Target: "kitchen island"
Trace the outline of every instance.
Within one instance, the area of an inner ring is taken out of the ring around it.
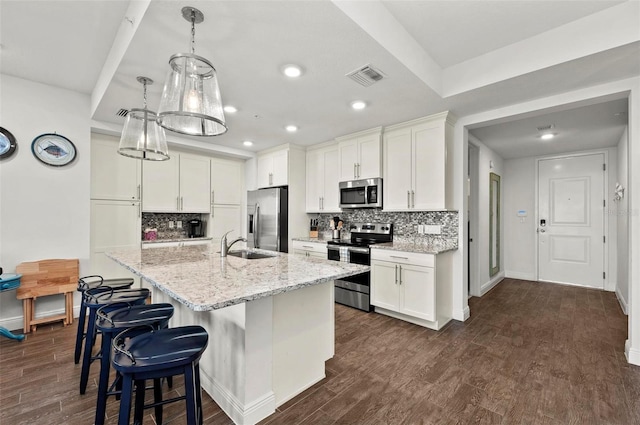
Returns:
[[[202,325],[210,335],[209,345],[200,362],[202,387],[236,424],[253,424],[275,412],[275,408],[324,378],[324,362],[334,355],[334,299],[333,280],[367,271],[370,267],[366,266],[266,251],[274,257],[249,260],[230,256],[221,259],[216,246],[206,245],[109,252],[107,256],[142,278],[143,285],[151,289],[154,302],[171,302],[176,310],[170,326]]]

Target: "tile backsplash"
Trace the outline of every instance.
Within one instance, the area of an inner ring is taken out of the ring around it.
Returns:
[[[144,230],[148,228],[157,228],[157,240],[180,239],[187,238],[187,221],[194,219],[202,219],[202,214],[194,213],[153,213],[143,212],[142,217],[142,232],[141,237],[144,241]],[[182,228],[175,227],[175,221],[182,221]],[[169,222],[174,221],[174,228],[169,228]]]
[[[388,222],[393,223],[394,238],[410,239],[410,238],[430,240],[436,241],[441,240],[458,240],[458,211],[432,211],[410,212],[385,212],[379,209],[356,209],[354,210],[346,210],[340,213],[330,214],[309,214],[308,216],[313,219],[318,218],[319,232],[330,232],[329,222],[334,216],[338,216],[344,223],[343,239],[349,237],[348,229],[350,224],[356,222]],[[441,225],[441,234],[437,235],[418,234],[417,227],[418,224],[425,225]]]

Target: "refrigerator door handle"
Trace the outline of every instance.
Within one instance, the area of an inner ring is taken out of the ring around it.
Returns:
[[[255,248],[260,248],[260,241],[259,237],[260,233],[260,206],[257,202],[256,206],[255,219],[254,240]]]

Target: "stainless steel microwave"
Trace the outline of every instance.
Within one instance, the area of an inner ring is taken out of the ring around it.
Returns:
[[[367,179],[347,181],[339,183],[340,202],[340,208],[380,208],[383,206],[382,199],[382,178]]]

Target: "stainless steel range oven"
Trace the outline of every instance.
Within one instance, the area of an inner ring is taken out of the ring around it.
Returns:
[[[391,223],[353,223],[350,227],[351,237],[349,241],[328,241],[328,260],[343,261],[357,264],[370,265],[370,244],[392,242],[393,227]],[[366,311],[371,311],[370,296],[370,271],[335,281],[335,302]]]

